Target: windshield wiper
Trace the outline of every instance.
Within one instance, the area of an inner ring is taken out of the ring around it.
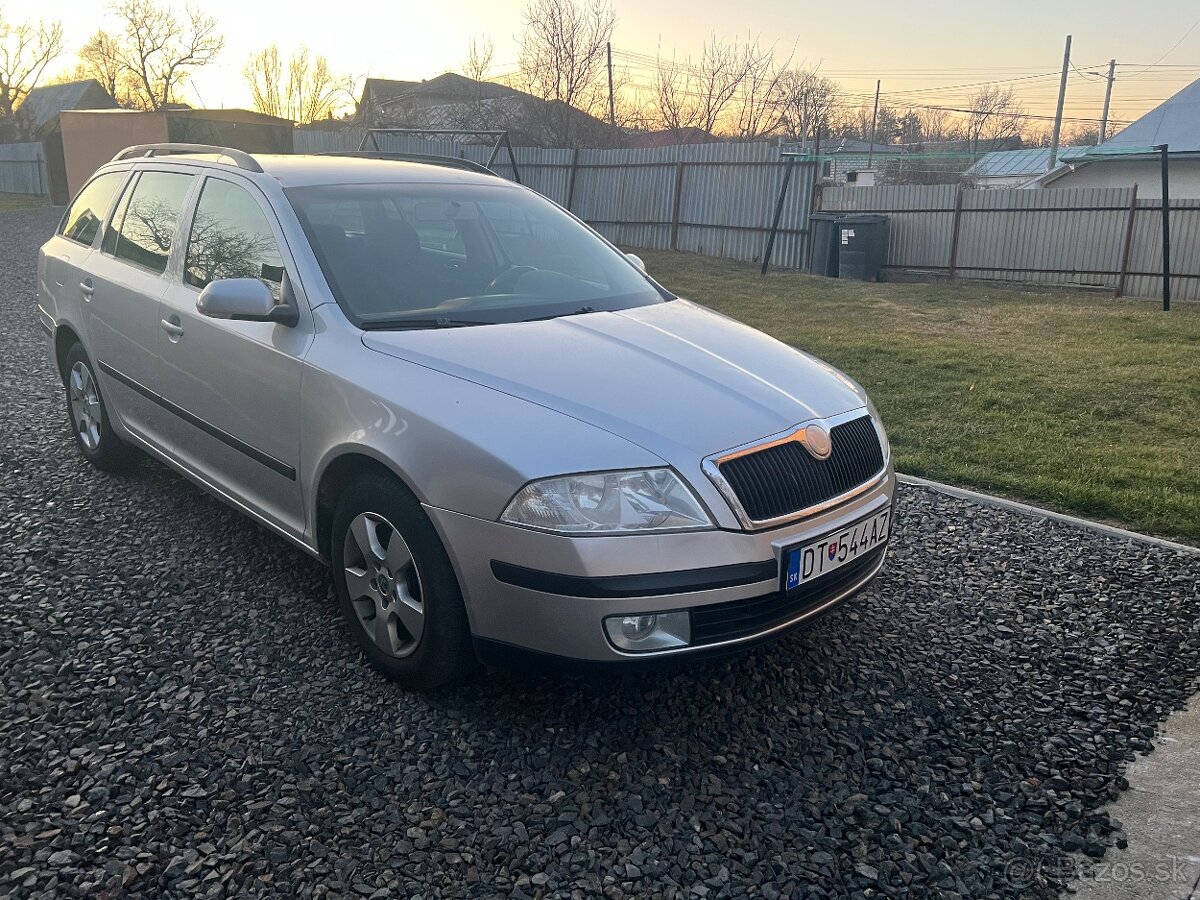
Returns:
[[[585,305],[573,311],[545,316],[531,318],[523,320],[528,322],[537,321],[543,321],[566,317],[591,313],[597,311],[594,307]]]
[[[363,331],[380,330],[399,330],[448,328],[465,327],[494,324],[486,321],[445,318],[401,318],[365,321],[359,326]]]

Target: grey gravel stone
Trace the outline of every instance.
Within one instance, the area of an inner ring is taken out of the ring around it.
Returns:
[[[124,477],[101,474],[82,462],[67,432],[62,398],[34,314],[34,249],[54,227],[57,211],[0,213],[0,802],[0,896],[581,897],[1054,897],[1064,888],[1051,878],[1072,847],[1094,856],[1125,836],[1100,806],[1126,788],[1125,764],[1151,747],[1156,724],[1184,702],[1200,674],[1200,561],[910,489],[900,499],[895,547],[884,574],[872,589],[818,623],[744,655],[657,674],[574,678],[495,672],[432,697],[405,694],[367,668],[335,613],[327,573],[317,564],[149,459]],[[1014,860],[1042,863],[1032,884],[1005,877]]]

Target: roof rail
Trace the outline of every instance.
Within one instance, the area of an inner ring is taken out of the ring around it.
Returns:
[[[326,151],[312,155],[380,159],[396,161],[413,162],[457,168],[498,177],[497,173],[483,164],[468,159],[441,155],[371,150],[345,150],[343,151]]]
[[[256,159],[248,153],[239,149],[200,144],[182,143],[152,143],[132,146],[119,151],[113,158],[112,162],[119,161],[135,157],[155,157],[159,152],[168,153],[197,154],[212,154],[229,159],[239,168],[256,173],[263,173],[263,169]]]

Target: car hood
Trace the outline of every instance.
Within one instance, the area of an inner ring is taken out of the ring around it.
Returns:
[[[363,343],[369,348],[498,390],[596,425],[677,463],[681,455],[701,457],[776,433],[814,417],[828,417],[865,405],[866,399],[859,386],[832,367],[739,322],[683,299],[619,312],[599,312],[532,322],[429,330],[365,332]],[[530,440],[551,439],[551,435],[530,435]]]

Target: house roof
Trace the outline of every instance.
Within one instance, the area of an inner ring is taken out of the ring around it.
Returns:
[[[422,81],[410,81],[375,78],[365,79],[362,98],[376,104],[383,104],[402,99],[410,99],[426,104],[471,101],[479,99],[493,99],[522,93],[507,86],[490,82],[477,81],[452,72],[447,72],[434,78]]]
[[[1107,151],[1117,152],[1125,150],[1149,150],[1156,145],[1167,144],[1169,153],[1200,153],[1200,79],[1198,79],[1103,143],[1096,151],[1095,156],[1102,156]]]
[[[1017,150],[994,151],[984,155],[967,169],[965,174],[970,177],[984,178],[991,177],[1038,176],[1046,171],[1050,152],[1050,148],[1028,148]],[[1090,147],[1059,147],[1058,160],[1065,162],[1080,158]]]
[[[34,134],[40,134],[55,127],[60,112],[75,109],[107,109],[116,107],[117,103],[98,81],[91,78],[79,81],[35,87],[26,97],[20,108],[20,113],[25,119],[27,128]]]

